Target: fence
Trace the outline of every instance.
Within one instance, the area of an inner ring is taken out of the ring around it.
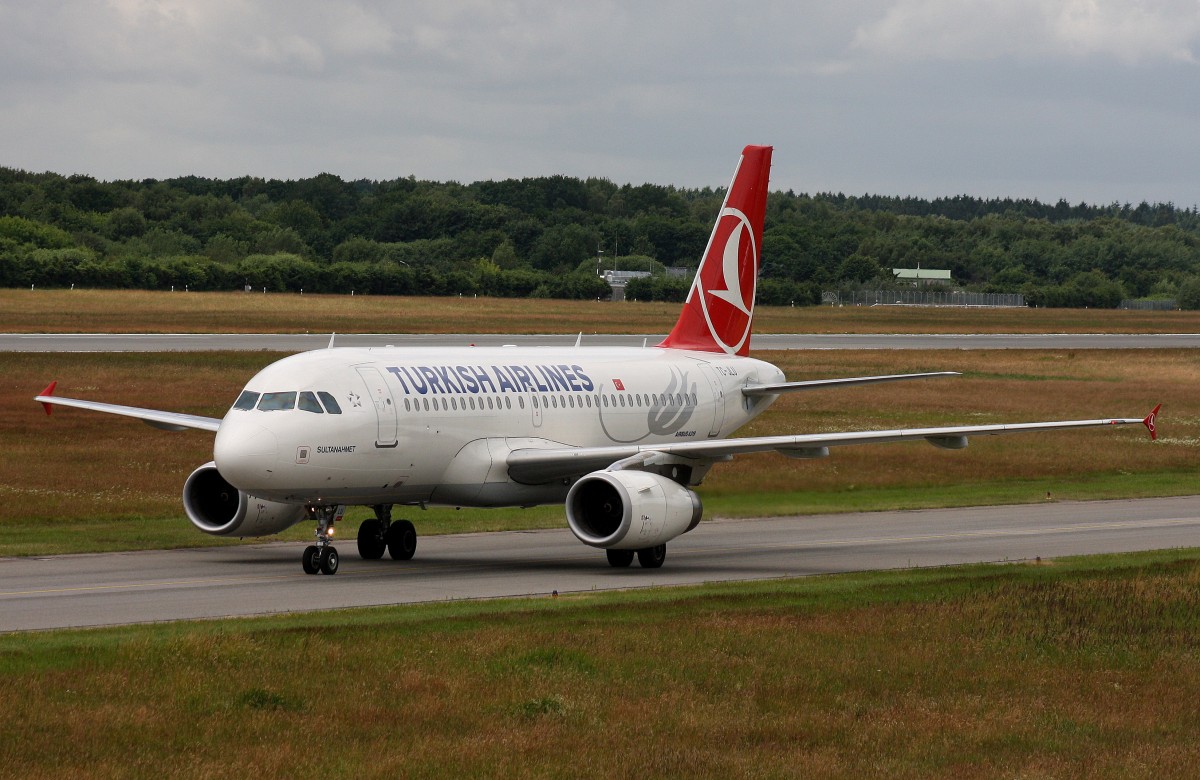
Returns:
[[[1144,299],[1140,300],[1136,299],[1127,299],[1121,301],[1119,308],[1129,310],[1173,311],[1179,308],[1176,299]]]
[[[956,291],[952,292],[939,292],[915,290],[903,290],[889,291],[879,290],[877,291],[854,291],[826,292],[822,294],[822,302],[837,305],[860,306],[893,305],[980,307],[1023,307],[1027,304],[1022,294],[977,293]]]

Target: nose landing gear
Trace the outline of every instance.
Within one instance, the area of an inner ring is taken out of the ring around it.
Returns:
[[[316,536],[316,544],[307,547],[302,555],[302,568],[306,574],[315,574],[319,572],[328,575],[336,574],[340,561],[338,551],[332,545],[335,523],[341,519],[345,511],[345,505],[322,505],[308,508],[310,515],[314,517],[317,523]]]

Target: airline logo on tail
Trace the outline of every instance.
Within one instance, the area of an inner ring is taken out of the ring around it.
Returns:
[[[772,147],[747,146],[744,150],[677,325],[660,346],[674,348],[748,355],[751,330]]]
[[[715,228],[705,260],[705,266],[709,266],[709,258],[716,259],[715,247],[723,247],[720,253],[720,264],[712,263],[710,267],[703,267],[695,279],[690,297],[695,296],[699,299],[710,336],[727,353],[737,353],[749,339],[752,321],[759,259],[753,228],[745,214],[735,208],[723,208]],[[728,343],[722,336],[739,335],[736,343]]]

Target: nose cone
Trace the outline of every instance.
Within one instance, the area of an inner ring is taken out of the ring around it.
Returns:
[[[218,472],[232,485],[243,490],[252,491],[256,486],[267,484],[277,467],[278,453],[278,442],[274,433],[257,423],[242,421],[232,422],[226,421],[218,430],[214,443],[214,459]]]

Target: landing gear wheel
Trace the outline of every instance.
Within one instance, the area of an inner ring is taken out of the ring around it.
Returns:
[[[662,544],[654,547],[637,550],[637,557],[642,568],[659,568],[663,565],[666,555],[666,545]]]
[[[311,575],[316,574],[320,571],[319,561],[320,549],[313,544],[305,549],[302,555],[302,567],[305,573]]]
[[[383,525],[379,519],[369,519],[362,522],[358,530],[357,544],[360,556],[366,560],[376,560],[382,557],[387,548],[387,543],[384,538]]]
[[[608,562],[610,566],[617,568],[629,567],[633,560],[635,553],[631,550],[606,549],[606,553]]]
[[[321,573],[328,575],[332,575],[336,573],[338,569],[340,560],[336,548],[329,546],[322,548],[318,556],[318,563]]]
[[[417,535],[413,524],[406,520],[394,521],[388,528],[386,535],[386,542],[389,553],[394,560],[410,560],[414,555],[417,543]]]

